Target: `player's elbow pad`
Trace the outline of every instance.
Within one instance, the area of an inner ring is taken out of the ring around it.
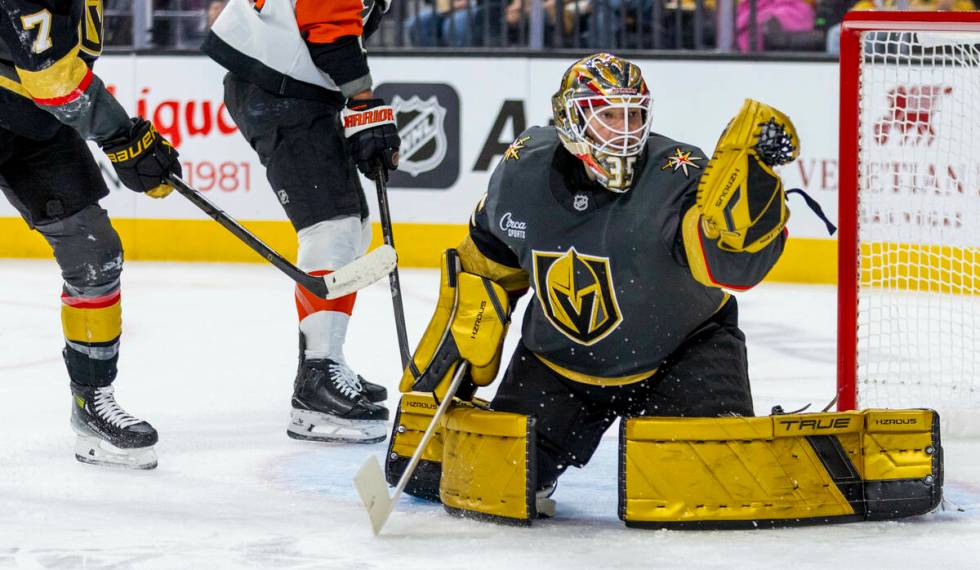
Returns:
[[[456,250],[448,249],[442,256],[440,290],[435,312],[416,349],[409,367],[404,371],[400,386],[401,391],[433,392],[441,399],[459,366],[464,360],[470,363],[469,376],[476,385],[485,386],[493,382],[499,368],[503,341],[509,324],[510,305],[506,291],[498,284],[487,278],[462,271]]]
[[[781,179],[772,168],[790,162],[799,154],[799,139],[794,126],[788,117],[774,108],[759,102],[747,99],[739,113],[728,125],[700,179],[697,192],[697,204],[702,217],[702,229],[705,236],[716,240],[720,248],[727,251],[752,253],[762,250],[781,233],[789,217],[784,187]]]

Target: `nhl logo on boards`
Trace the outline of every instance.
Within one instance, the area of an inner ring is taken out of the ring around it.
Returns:
[[[542,310],[550,324],[576,343],[588,346],[600,341],[617,328],[623,319],[613,284],[609,258],[582,254],[572,247],[565,251],[543,251],[533,250],[534,289]]]
[[[398,128],[401,141],[401,160],[398,168],[415,177],[422,173],[431,171],[443,161],[447,152],[447,139],[444,127],[446,109],[440,105],[438,99],[434,96],[423,101],[416,95],[406,101],[396,95],[392,101],[391,105],[399,115],[411,115],[411,119],[399,122]]]
[[[389,83],[378,86],[375,92],[378,96],[390,102],[395,114],[395,119],[401,141],[399,168],[391,173],[390,186],[395,187],[444,189],[452,186],[459,176],[460,114],[459,97],[451,86],[443,84],[410,84]]]

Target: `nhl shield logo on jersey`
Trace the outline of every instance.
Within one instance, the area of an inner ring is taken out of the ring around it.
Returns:
[[[533,251],[534,280],[536,295],[544,313],[553,326],[575,342],[584,345],[592,345],[611,333],[622,321],[622,315],[616,297],[608,258],[581,254],[573,247],[563,252]]]
[[[406,100],[396,95],[392,100],[392,106],[396,113],[401,143],[399,169],[415,177],[423,173],[433,170],[441,164],[447,153],[448,145],[444,124],[447,110],[439,102],[435,95],[424,100],[415,95]]]

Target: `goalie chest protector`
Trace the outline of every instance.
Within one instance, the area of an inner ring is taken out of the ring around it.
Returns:
[[[531,351],[560,366],[579,373],[607,378],[627,376],[653,370],[727,300],[726,292],[697,283],[687,267],[679,237],[679,226],[685,209],[693,205],[696,187],[706,156],[699,148],[652,133],[632,189],[620,195],[593,186],[571,188],[569,169],[582,168],[581,162],[564,151],[554,127],[531,128],[518,137],[494,172],[484,206],[475,214],[478,231],[488,232],[508,246],[529,276],[535,294],[522,325],[522,340]]]

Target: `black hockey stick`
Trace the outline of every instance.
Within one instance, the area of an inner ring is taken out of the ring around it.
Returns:
[[[389,274],[389,281],[396,328],[402,365],[402,369],[410,368],[414,378],[418,378],[419,372],[411,358],[408,342],[403,302],[397,265]],[[394,248],[392,226],[387,193],[387,180],[388,174],[387,169],[379,165],[375,177],[383,238],[385,244]]]
[[[373,283],[395,268],[397,259],[394,249],[388,246],[382,246],[325,276],[313,276],[303,271],[263,242],[233,218],[208,199],[199,191],[189,186],[177,174],[170,174],[169,181],[177,191],[252,249],[284,273],[294,281],[319,297],[331,299],[347,295]]]

